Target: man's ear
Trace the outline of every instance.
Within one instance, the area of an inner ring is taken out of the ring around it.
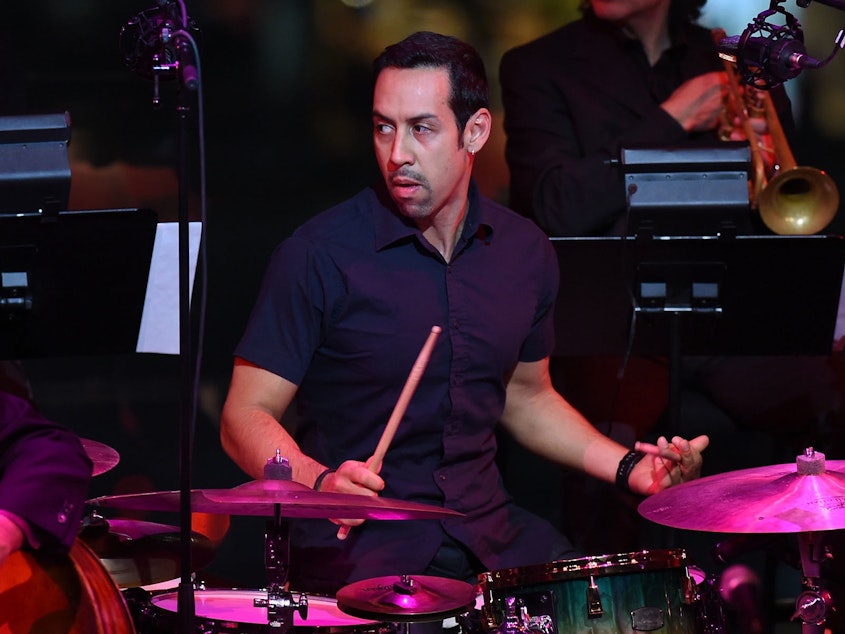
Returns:
[[[485,144],[491,132],[492,122],[492,117],[490,111],[486,108],[481,108],[471,116],[466,125],[464,135],[464,145],[471,154],[477,153]]]

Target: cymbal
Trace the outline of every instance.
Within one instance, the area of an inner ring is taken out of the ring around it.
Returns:
[[[340,589],[336,595],[337,605],[343,612],[361,618],[370,618],[384,620],[384,616],[389,616],[391,621],[418,621],[437,620],[463,613],[474,607],[477,593],[475,587],[463,581],[433,576],[412,575],[373,578],[355,582]]]
[[[81,443],[84,450],[93,464],[93,470],[92,475],[96,476],[108,471],[117,465],[120,459],[118,452],[107,445],[88,439],[80,438]]]
[[[87,517],[78,537],[95,552],[120,589],[158,583],[181,576],[181,535],[178,527],[149,522],[124,519],[105,519],[95,515],[93,520]],[[191,531],[191,562],[195,570],[210,564],[214,556],[214,548],[210,540],[199,533]]]
[[[823,454],[817,454],[822,461],[815,473],[806,473],[802,468],[802,455],[796,464],[781,464],[741,470],[708,476],[669,488],[655,494],[641,502],[638,509],[642,516],[659,524],[677,528],[703,531],[733,533],[791,533],[845,529],[845,461],[824,461]]]
[[[315,491],[297,482],[280,480],[254,480],[231,489],[197,489],[191,491],[191,511],[216,514],[262,516],[274,516],[278,506],[281,516],[291,518],[332,518],[393,520],[410,519],[440,519],[463,515],[458,512],[446,508],[413,502],[376,497]],[[155,492],[101,497],[88,500],[89,505],[151,511],[178,511],[180,507],[180,491],[175,491]]]

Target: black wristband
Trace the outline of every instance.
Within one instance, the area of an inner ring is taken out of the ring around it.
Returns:
[[[645,455],[644,453],[631,450],[620,460],[616,475],[615,483],[618,488],[626,492],[630,492],[629,479],[631,473],[634,467]]]
[[[313,490],[318,491],[320,490],[323,481],[326,477],[332,473],[336,472],[336,469],[331,468],[327,468],[321,473],[317,477],[313,486]]]

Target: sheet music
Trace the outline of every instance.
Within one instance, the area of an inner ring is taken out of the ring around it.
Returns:
[[[156,232],[144,305],[139,332],[136,352],[168,354],[178,355],[180,351],[179,312],[179,222],[158,223]],[[201,222],[190,222],[189,227],[189,286],[192,294],[202,227]]]

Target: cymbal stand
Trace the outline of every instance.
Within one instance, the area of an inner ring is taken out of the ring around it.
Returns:
[[[829,592],[821,583],[821,564],[829,555],[827,548],[822,542],[821,533],[817,532],[803,532],[798,534],[802,568],[802,584],[803,590],[796,600],[796,609],[791,620],[802,619],[802,634],[823,634],[825,630],[825,624],[827,616],[834,608],[832,598]]]
[[[293,614],[296,609],[303,619],[307,618],[308,601],[303,593],[296,601],[287,589],[289,569],[290,536],[289,523],[282,518],[281,504],[275,504],[273,519],[268,521],[265,536],[265,568],[268,579],[267,598],[254,598],[254,606],[266,608],[269,627],[284,633],[293,625]],[[292,480],[292,471],[287,459],[282,457],[278,449],[275,457],[268,460],[264,470],[264,479]]]

